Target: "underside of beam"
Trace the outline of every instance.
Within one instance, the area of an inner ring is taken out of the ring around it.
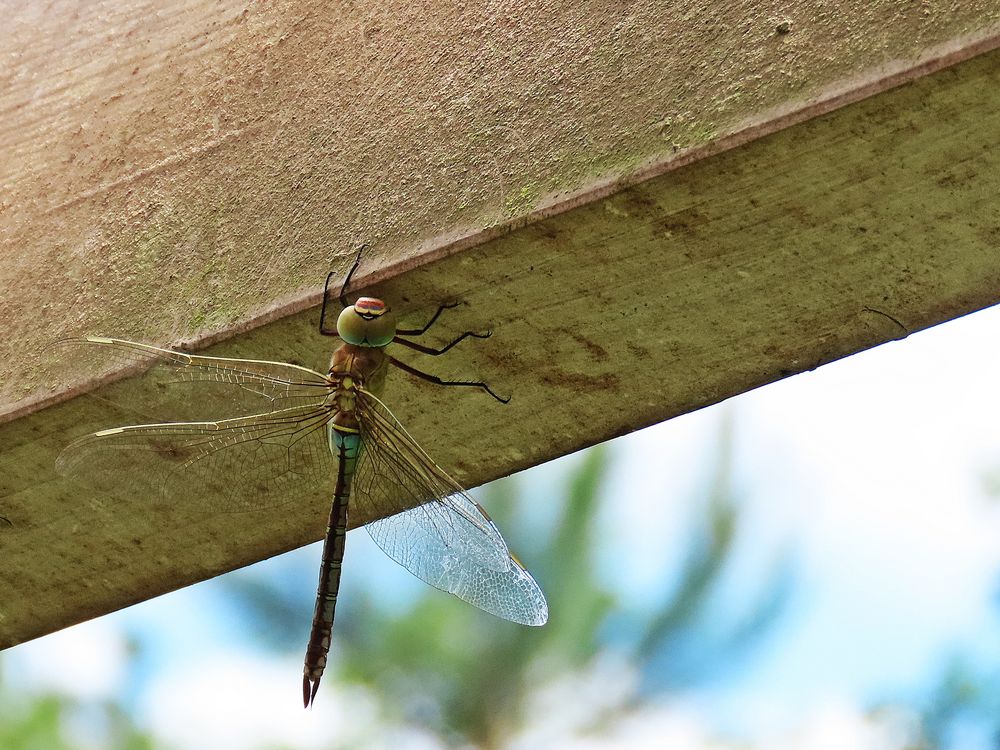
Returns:
[[[636,2],[626,8],[525,6],[516,18],[423,9],[418,20],[409,4],[374,4],[334,19],[326,4],[210,5],[192,0],[153,12],[139,5],[80,6],[72,29],[61,12],[20,18],[2,44],[17,63],[0,72],[2,319],[6,324],[0,383],[7,422],[0,426],[0,644],[7,646],[311,542],[322,535],[331,485],[276,510],[221,515],[212,504],[226,477],[197,497],[148,499],[87,493],[54,474],[55,456],[75,436],[117,424],[213,417],[213,396],[146,376],[95,386],[103,371],[44,344],[66,335],[99,334],[164,344],[184,340],[219,355],[274,359],[325,369],[331,341],[316,334],[318,292],[324,276],[368,243],[358,288],[385,298],[407,325],[424,321],[443,301],[456,301],[433,334],[439,344],[464,330],[493,329],[490,340],[465,341],[443,358],[397,351],[399,358],[445,378],[484,378],[512,400],[505,406],[480,393],[449,391],[394,371],[384,398],[418,441],[461,482],[472,486],[694,409],[1000,301],[996,197],[1000,192],[1000,66],[993,5],[922,15],[917,7],[872,26],[867,2],[843,7],[844,18],[815,7],[698,9]]]

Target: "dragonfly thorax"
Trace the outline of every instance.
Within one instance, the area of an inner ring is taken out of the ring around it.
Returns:
[[[329,376],[334,385],[333,395],[340,409],[353,409],[353,400],[357,390],[364,389],[376,394],[381,393],[386,374],[387,364],[385,349],[347,343],[343,344],[334,351],[329,370]]]
[[[337,333],[345,342],[358,346],[377,348],[386,347],[393,339],[396,332],[396,324],[395,317],[384,301],[376,298],[361,297],[352,305],[345,307],[338,318]]]

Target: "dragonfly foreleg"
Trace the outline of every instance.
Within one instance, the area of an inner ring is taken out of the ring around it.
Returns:
[[[359,267],[363,251],[367,248],[367,244],[362,244],[359,248],[356,256],[342,284],[338,296],[342,309],[348,307],[347,294],[347,289],[354,274]],[[329,329],[325,326],[327,306],[329,297],[329,284],[336,271],[330,271],[327,276],[324,285],[323,297],[321,311],[321,317],[319,323],[319,331],[321,335],[328,336],[339,336],[336,327]]]

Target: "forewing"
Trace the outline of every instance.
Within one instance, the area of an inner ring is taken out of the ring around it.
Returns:
[[[166,382],[188,382],[215,383],[236,388],[244,393],[265,398],[274,410],[307,404],[322,398],[329,387],[329,381],[322,374],[301,366],[272,361],[201,356],[119,339],[98,337],[59,340],[54,346],[68,350],[81,359],[84,366],[105,370],[111,365],[118,371],[139,372],[155,367],[162,371]]]
[[[327,444],[325,425],[330,415],[328,407],[316,403],[250,416],[211,422],[184,422],[128,426],[104,430],[84,437],[69,445],[57,458],[57,471],[100,492],[142,500],[156,497],[179,502],[202,503],[212,510],[241,511],[270,507],[315,495],[335,476],[336,464]]]
[[[422,580],[501,618],[529,625],[542,625],[547,619],[547,606],[540,588],[523,566],[511,556],[498,529],[482,507],[428,457],[382,403],[366,392],[358,397],[358,414],[363,443],[352,491],[352,504],[365,518],[389,516],[366,525],[372,537],[389,556]]]

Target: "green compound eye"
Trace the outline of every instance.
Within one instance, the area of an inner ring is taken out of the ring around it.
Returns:
[[[394,316],[387,311],[384,315],[369,321],[365,321],[367,325],[366,344],[368,346],[379,348],[384,347],[391,343],[396,333],[396,326]]]
[[[353,345],[377,348],[385,347],[393,340],[396,330],[395,318],[381,299],[362,297],[342,311],[338,319],[337,328],[338,335],[346,342]]]

